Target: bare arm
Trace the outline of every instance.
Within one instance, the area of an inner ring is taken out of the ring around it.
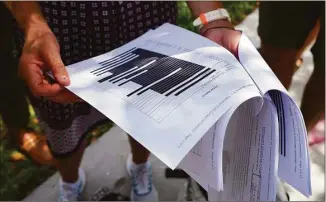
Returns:
[[[28,40],[35,37],[35,35],[40,35],[44,33],[45,32],[51,32],[51,31],[46,22],[41,12],[41,10],[37,2],[27,1],[4,1],[5,4],[15,18],[20,27],[24,32],[25,34],[26,40]]]
[[[219,8],[223,8],[223,6],[222,2],[218,1],[187,1],[187,4],[188,6],[191,10],[194,16],[197,17],[201,14],[204,13],[214,10],[215,10]]]
[[[234,30],[232,23],[225,19],[220,19],[222,20],[217,20],[204,25],[199,30],[200,34],[217,43],[221,45],[227,49],[237,57],[238,44],[241,36],[241,32]],[[191,10],[194,17],[196,18],[200,16],[200,14],[207,13],[207,12],[221,8],[223,8],[222,2],[218,1],[187,1],[187,5]]]
[[[70,83],[69,75],[61,58],[59,44],[54,34],[51,30],[42,14],[39,4],[35,2],[15,1],[13,2],[4,2],[15,18],[19,25],[24,32],[25,38],[24,48],[23,48],[19,63],[19,74],[26,83],[33,95],[37,97],[41,96],[53,101],[61,103],[71,103],[81,100],[66,89],[62,88],[62,86],[68,86]],[[47,80],[44,73],[45,68],[49,69],[54,75],[56,82],[50,84]]]
[[[223,3],[219,1],[187,1],[187,4],[190,9],[191,10],[193,15],[195,18],[199,17],[200,14],[204,13],[221,8],[223,8]],[[201,32],[209,28],[214,27],[228,27],[233,28],[233,25],[227,20],[220,20],[209,23],[201,28]]]

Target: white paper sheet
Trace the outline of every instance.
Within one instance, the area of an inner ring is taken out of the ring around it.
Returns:
[[[301,112],[299,108],[264,60],[259,54],[257,50],[246,36],[244,34],[241,38],[239,45],[239,58],[241,63],[261,91],[262,94],[271,95],[274,99],[275,104],[278,109],[280,129],[280,147],[279,151],[280,155],[279,161],[279,176],[307,197],[311,196],[310,163],[308,147],[307,133]]]
[[[282,95],[282,102],[284,114],[284,131],[285,135],[279,138],[283,140],[279,142],[284,145],[279,158],[279,171],[278,173],[281,179],[282,179],[291,185],[300,192],[307,197],[311,196],[312,192],[311,190],[310,167],[310,162],[306,132],[304,127],[302,127],[304,124],[301,118],[301,114],[296,107],[292,102],[293,102],[289,97]]]
[[[213,42],[201,36],[196,43],[189,43],[197,35],[178,27],[166,24],[150,32],[150,37],[142,37],[108,53],[68,66],[67,69],[71,79],[71,85],[67,88],[96,108],[141,143],[155,155],[171,168],[175,168],[190,150],[219,118],[232,106],[238,102],[234,97],[239,93],[248,93],[257,92],[257,88],[233,55]],[[216,71],[181,94],[177,97],[172,96],[167,97],[150,90],[138,96],[134,94],[128,98],[128,94],[141,87],[137,82],[129,82],[121,86],[117,86],[127,80],[122,80],[117,83],[106,81],[101,83],[97,82],[113,74],[98,68],[117,68],[120,60],[128,61],[140,56],[131,51],[134,47],[162,54],[187,61],[209,68]],[[114,59],[110,58],[124,53],[124,55]],[[105,63],[110,63],[110,67],[103,67]]]
[[[226,201],[230,200],[235,201],[260,201],[275,200],[276,181],[277,171],[277,154],[278,142],[277,129],[278,129],[276,112],[272,103],[266,99],[262,109],[257,116],[254,115],[249,102],[242,104],[233,115],[228,125],[225,137],[223,151],[223,174],[224,190],[220,192],[210,187],[208,191],[211,199]]]
[[[222,150],[227,126],[235,110],[242,104],[246,102],[250,102],[251,109],[252,109],[254,114],[258,114],[260,107],[263,103],[263,100],[257,91],[256,95],[247,94],[238,94],[239,105],[235,105],[222,116],[211,128],[189,153],[186,156],[180,163],[179,167],[183,169],[205,189],[208,190],[209,186],[214,189],[219,190],[223,190],[223,184],[222,161],[223,155]]]

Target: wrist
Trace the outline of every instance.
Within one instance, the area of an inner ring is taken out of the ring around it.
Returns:
[[[51,31],[47,24],[47,23],[43,16],[40,8],[37,2],[17,1],[18,2],[13,2],[7,3],[7,6],[10,11],[15,18],[20,28],[21,28],[25,35],[25,40],[35,35],[39,35],[45,32],[47,32]]]
[[[234,27],[232,23],[226,19],[219,19],[221,20],[217,20],[210,22],[209,23],[204,25],[199,28],[199,33],[202,35],[209,30],[216,28],[216,29],[221,28],[235,29],[234,28]]]
[[[221,8],[223,8],[223,3],[219,1],[187,1],[187,4],[190,9],[191,9],[192,13],[192,15],[196,18],[197,18],[201,15],[199,14],[205,13]]]
[[[52,31],[48,25],[45,20],[42,16],[31,16],[30,18],[26,19],[25,25],[23,29],[24,29],[25,39],[26,42],[35,40],[36,38],[48,33],[51,33],[52,35]]]

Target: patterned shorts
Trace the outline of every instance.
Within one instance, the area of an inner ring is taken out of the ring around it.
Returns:
[[[150,29],[154,29],[164,23],[168,22],[175,24],[177,12],[176,3],[168,1],[160,2],[155,1],[151,2],[114,2],[110,1],[102,2],[80,2],[76,1],[70,2],[55,2],[39,2],[43,13],[49,25],[59,41],[63,62],[67,65],[74,63],[102,54],[118,47],[138,37]],[[96,125],[100,122],[109,120],[104,115],[86,103],[66,104],[55,103],[44,99],[39,99],[31,97],[32,104],[40,120],[41,127],[45,130],[51,151],[55,157],[62,157],[70,155],[78,149],[83,139],[92,127]]]

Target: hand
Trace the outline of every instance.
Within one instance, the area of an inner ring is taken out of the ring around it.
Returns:
[[[227,21],[225,20],[217,20],[219,21],[215,21],[203,26],[200,31],[201,34],[207,38],[219,44],[224,47],[231,52],[234,56],[238,58],[238,45],[240,40],[241,34],[241,32],[233,29],[233,25]]]
[[[28,32],[25,38],[25,42],[19,64],[19,74],[26,83],[33,95],[37,97],[42,96],[49,100],[60,103],[71,103],[81,101],[81,99],[63,87],[70,84],[68,73],[61,59],[59,45],[54,35],[50,29],[46,27],[40,29],[37,28]],[[57,83],[50,84],[45,77],[44,72],[48,70],[51,70]]]

